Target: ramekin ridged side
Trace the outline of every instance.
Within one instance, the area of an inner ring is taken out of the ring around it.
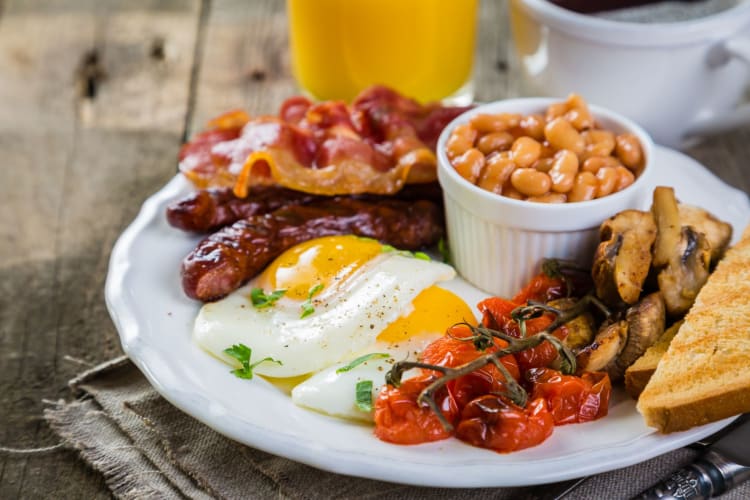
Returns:
[[[552,256],[577,262],[584,267],[590,264],[598,237],[598,228],[561,232],[534,231],[508,226],[501,226],[476,216],[464,208],[447,193],[444,197],[449,242],[469,242],[471,244],[451,243],[450,252],[452,263],[462,277],[479,288],[491,294],[503,297],[512,297],[527,283],[529,276],[538,273],[542,259]]]

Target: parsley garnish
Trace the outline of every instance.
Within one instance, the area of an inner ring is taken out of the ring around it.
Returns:
[[[253,306],[259,309],[270,307],[285,294],[286,290],[285,289],[277,290],[267,295],[262,288],[253,288],[250,293],[250,298]]]
[[[306,301],[301,305],[302,312],[300,318],[304,318],[314,313],[315,309],[312,303],[312,297],[324,288],[323,284],[319,283],[311,288],[308,293],[308,297]]]
[[[449,250],[447,242],[444,238],[441,238],[438,243],[438,250],[442,257],[444,263],[450,264],[450,257]]]
[[[337,374],[349,371],[359,365],[371,359],[378,358],[387,358],[391,356],[386,353],[370,353],[356,358],[347,365],[339,368],[336,371]]]
[[[398,255],[415,258],[422,260],[430,261],[431,259],[429,255],[423,252],[411,252],[407,250],[397,250],[394,246],[386,244],[381,245],[381,252],[386,253],[394,252]]]
[[[364,380],[358,382],[356,386],[356,406],[361,410],[365,412],[372,412],[372,394],[373,382],[370,380]]]
[[[231,373],[239,378],[246,379],[253,379],[253,369],[259,364],[267,361],[276,363],[282,366],[282,362],[269,357],[260,360],[254,363],[250,363],[252,352],[251,348],[245,345],[240,343],[224,350],[224,353],[235,359],[241,363],[242,367],[231,371]]]

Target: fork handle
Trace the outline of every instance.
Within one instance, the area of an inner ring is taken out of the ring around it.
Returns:
[[[750,478],[750,467],[741,466],[726,459],[716,452],[710,451],[690,465],[673,473],[669,478],[653,486],[632,499],[635,500],[699,500],[708,499],[721,494]]]

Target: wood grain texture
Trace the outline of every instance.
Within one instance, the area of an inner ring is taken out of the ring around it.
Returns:
[[[0,21],[0,145],[3,179],[0,186],[0,444],[20,448],[53,444],[56,440],[41,422],[42,400],[68,397],[66,381],[81,369],[120,354],[119,342],[104,305],[103,288],[109,253],[118,235],[135,215],[142,201],[174,175],[175,159],[184,129],[200,2],[191,0],[166,2],[6,2]],[[92,498],[109,496],[104,483],[70,452],[58,452],[36,457],[9,457],[0,453],[0,498],[50,498]]]
[[[277,0],[259,0],[252,2],[237,0],[218,0],[213,2],[208,16],[203,51],[200,63],[196,88],[194,113],[189,128],[191,133],[201,129],[209,119],[224,110],[240,107],[255,115],[275,112],[284,99],[299,92],[292,74],[288,49],[288,35],[285,3]],[[494,0],[481,2],[479,39],[477,44],[475,72],[476,100],[494,100],[508,95],[508,56],[509,32],[505,1]]]
[[[113,0],[106,2],[91,0],[0,0],[0,240],[0,445],[17,447],[46,446],[56,441],[41,422],[42,399],[67,397],[66,381],[82,369],[120,353],[119,342],[104,305],[103,290],[109,253],[118,235],[134,217],[142,201],[175,174],[175,157],[184,134],[196,132],[211,116],[238,106],[257,114],[275,111],[283,100],[297,91],[289,66],[285,6],[283,0]],[[75,453],[66,451],[30,458],[0,456],[0,498],[71,498],[108,498],[108,493],[99,476],[76,459]],[[475,69],[476,99],[491,100],[522,94],[522,84],[515,76],[505,0],[483,0]],[[716,138],[710,138],[688,152],[732,185],[750,192],[750,175],[745,159],[750,152],[750,130],[742,130]]]

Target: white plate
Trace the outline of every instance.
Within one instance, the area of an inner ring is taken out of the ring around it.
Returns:
[[[179,263],[199,240],[167,225],[164,213],[168,203],[192,190],[187,181],[178,176],[145,202],[140,213],[113,248],[106,286],[107,305],[121,337],[123,348],[160,394],[177,407],[230,438],[265,451],[334,472],[408,484],[442,487],[479,487],[527,485],[556,481],[607,471],[634,464],[685,445],[710,434],[727,424],[728,420],[669,435],[660,435],[645,426],[632,401],[620,391],[613,395],[608,417],[591,423],[557,427],[551,437],[540,446],[507,455],[469,446],[455,439],[415,446],[399,446],[382,442],[373,436],[371,427],[328,417],[296,407],[284,393],[263,379],[242,380],[230,375],[229,368],[191,343],[191,326],[200,304],[185,297],[180,286]],[[681,201],[701,205],[734,225],[736,239],[750,220],[750,204],[745,194],[728,186],[695,161],[679,153],[657,147],[655,183],[674,186]],[[483,295],[458,279],[452,285],[472,305]]]

